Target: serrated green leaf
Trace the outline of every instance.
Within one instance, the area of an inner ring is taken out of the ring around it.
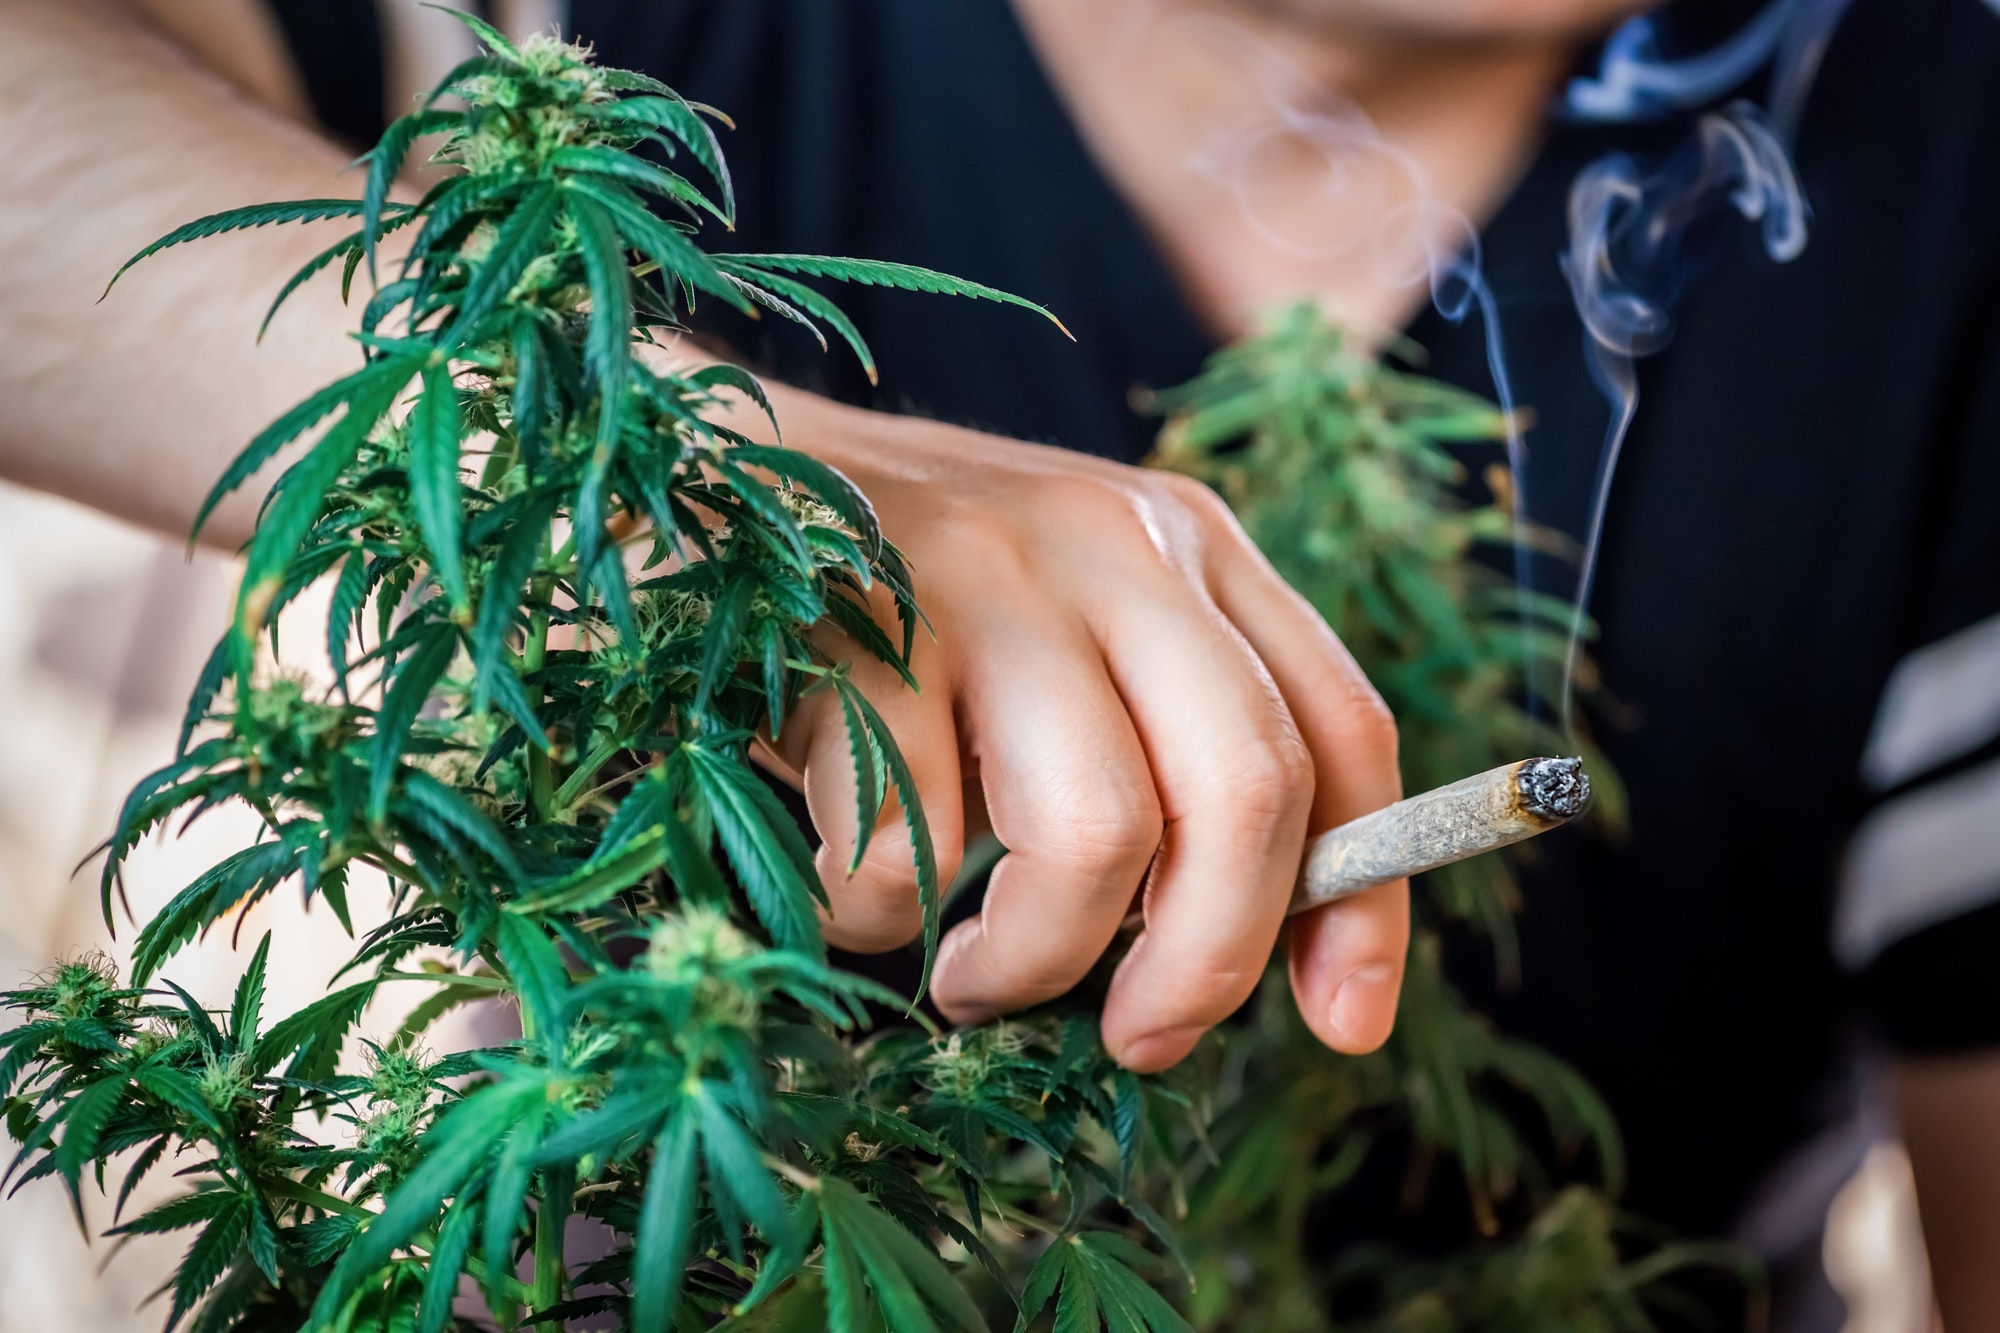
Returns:
[[[726,258],[718,258],[715,263],[720,271],[743,284],[747,294],[760,305],[793,318],[819,334],[812,320],[817,317],[831,325],[856,356],[871,384],[879,383],[879,373],[872,351],[853,320],[832,300],[803,283]],[[826,341],[820,336],[823,351]]]
[[[702,634],[702,648],[694,709],[706,713],[712,700],[738,668],[737,653],[749,625],[752,607],[759,588],[755,573],[745,569],[727,583],[711,600],[709,617]]]
[[[1122,1196],[1128,1186],[1139,1155],[1144,1128],[1145,1106],[1145,1091],[1140,1079],[1130,1071],[1120,1067],[1112,1076],[1115,1102],[1112,1128],[1119,1152],[1119,1188]]]
[[[713,1191],[725,1192],[746,1217],[760,1228],[768,1242],[780,1246],[790,1240],[791,1213],[771,1174],[762,1163],[759,1149],[745,1126],[724,1104],[711,1087],[706,1085],[689,1100],[698,1120],[702,1149]]]
[[[555,497],[544,494],[529,503],[504,538],[487,576],[472,637],[472,653],[475,672],[475,708],[484,708],[501,684],[500,673],[513,674],[505,658],[506,638],[513,628],[524,584],[533,571],[555,512]],[[540,740],[538,723],[530,739]]]
[[[916,998],[926,994],[939,940],[943,899],[935,850],[917,786],[898,745],[882,717],[862,693],[843,677],[833,678],[845,704],[849,703],[861,716],[878,751],[889,784],[895,788],[912,846],[913,863],[922,910],[924,959]]]
[[[807,844],[775,796],[743,761],[689,743],[677,750],[713,817],[722,846],[758,917],[780,946],[817,958],[823,957],[824,947],[812,907],[824,898]]]
[[[591,199],[572,192],[566,203],[575,226],[592,298],[584,350],[585,371],[598,389],[599,417],[593,461],[602,469],[610,463],[624,411],[629,371],[632,312],[631,279],[624,244],[608,211]]]
[[[596,857],[569,874],[535,889],[529,896],[509,905],[509,910],[522,913],[582,913],[596,907],[666,864],[665,829],[657,826],[633,837],[610,853]]]
[[[478,1213],[470,1194],[461,1193],[453,1202],[440,1229],[437,1244],[432,1250],[426,1269],[416,1333],[441,1333],[452,1316],[452,1307],[471,1246]]]
[[[171,1133],[163,1133],[157,1137],[130,1163],[114,1203],[113,1212],[114,1220],[122,1215],[125,1206],[133,1192],[163,1157],[167,1148],[174,1142]],[[4,1093],[7,1087],[7,1081],[0,1077],[0,1093]]]
[[[100,1137],[130,1082],[129,1076],[121,1071],[92,1082],[66,1103],[61,1116],[62,1134],[54,1155],[54,1167],[68,1185],[74,1198],[81,1169],[96,1155]]]
[[[1072,336],[1053,313],[1037,303],[988,286],[916,266],[882,261],[790,254],[733,254],[716,256],[717,261],[738,265],[767,275],[772,272],[798,274],[866,285],[879,286],[918,292],[975,298],[1016,306],[1044,316],[1067,336]]]
[[[595,112],[600,120],[648,125],[664,130],[685,145],[716,181],[723,194],[722,216],[732,227],[736,210],[733,182],[716,136],[694,105],[656,82],[647,90],[655,95],[629,98],[604,105]]]
[[[245,1241],[251,1224],[251,1201],[240,1193],[229,1193],[225,1204],[191,1246],[179,1266],[173,1284],[174,1297],[166,1325],[171,1331],[214,1284]]]
[[[252,1192],[249,1197],[249,1226],[245,1247],[253,1263],[269,1284],[276,1285],[279,1281],[279,1243],[276,1220],[266,1202]]]
[[[461,794],[420,769],[405,770],[402,786],[404,795],[411,804],[484,852],[494,861],[508,882],[520,881],[523,872],[504,834],[489,818]]]
[[[428,546],[438,577],[457,614],[469,618],[470,610],[463,563],[463,513],[460,470],[461,426],[457,388],[448,365],[436,361],[423,369],[423,390],[411,415],[409,432],[411,492],[420,531]]]
[[[566,178],[562,189],[573,195],[581,195],[600,206],[609,215],[623,242],[659,264],[666,274],[720,298],[746,313],[750,304],[709,257],[681,231],[652,213],[638,196],[619,183],[583,177]]]
[[[167,960],[203,928],[254,896],[260,896],[296,870],[296,854],[282,842],[267,842],[231,854],[184,889],[144,926],[134,944],[133,979],[138,985],[147,982]]]
[[[346,406],[352,414],[355,404],[373,403],[385,380],[402,374],[387,396],[391,400],[414,369],[413,361],[375,362],[319,390],[266,427],[240,452],[205,498],[191,527],[190,542],[199,536],[216,505],[267,464],[277,453],[320,422]]]
[[[837,469],[798,451],[754,445],[739,445],[728,451],[732,460],[750,466],[762,468],[804,487],[836,513],[862,543],[865,550],[872,556],[881,550],[882,536],[877,515],[872,504],[853,482]]]
[[[560,1065],[567,1032],[566,1019],[571,982],[561,955],[540,926],[518,915],[503,914],[495,927],[497,948],[521,997],[524,1016],[535,1038],[543,1044],[552,1065]]]
[[[504,34],[478,15],[455,7],[439,4],[433,4],[426,7],[437,9],[463,24],[483,43],[493,52],[505,57],[517,67],[521,61],[521,52]]]
[[[505,1308],[497,1279],[512,1271],[515,1246],[525,1208],[532,1168],[542,1140],[546,1116],[529,1114],[514,1123],[507,1133],[493,1172],[486,1184],[482,1244],[482,1256],[489,1278],[487,1289],[489,1305],[497,1315]]]
[[[449,623],[436,623],[428,627],[422,640],[401,662],[388,688],[376,721],[376,729],[370,757],[369,809],[371,818],[378,823],[386,818],[390,791],[399,771],[402,754],[417,716],[458,651],[458,633]]]
[[[367,157],[369,168],[365,184],[361,212],[363,221],[361,233],[366,260],[372,280],[376,273],[376,252],[388,190],[396,178],[415,139],[426,133],[452,128],[464,122],[464,112],[426,108],[403,116],[391,123]]]
[[[198,1225],[212,1219],[236,1199],[234,1192],[225,1190],[207,1190],[179,1196],[152,1209],[130,1222],[108,1229],[105,1235],[159,1234]]]
[[[294,222],[309,222],[338,217],[352,217],[361,214],[363,205],[359,200],[319,199],[254,205],[213,214],[177,228],[144,248],[121,265],[105,288],[105,296],[125,272],[146,258],[177,245],[233,231]]]
[[[892,1329],[927,1330],[939,1328],[936,1316],[941,1315],[953,1326],[971,1333],[982,1333],[986,1326],[976,1306],[936,1254],[903,1227],[866,1200],[847,1181],[822,1176],[818,1190],[823,1232],[830,1252],[836,1244],[850,1248],[866,1274],[869,1288]]]
[[[1059,1237],[1046,1247],[1032,1267],[1023,1287],[1019,1302],[1015,1333],[1027,1333],[1035,1318],[1055,1295],[1070,1256],[1071,1248],[1064,1237]]]
[[[917,689],[918,683],[908,663],[907,648],[901,653],[874,619],[871,611],[864,605],[839,595],[827,597],[825,604],[828,620],[873,657],[896,670],[908,688]]]
[[[444,1114],[423,1136],[424,1157],[408,1177],[390,1195],[381,1213],[366,1227],[344,1253],[314,1305],[311,1322],[314,1327],[328,1327],[354,1291],[371,1278],[412,1236],[435,1221],[445,1199],[456,1193],[518,1119],[547,1098],[539,1082],[517,1081],[493,1085],[467,1096]]]
[[[672,1328],[681,1290],[695,1215],[697,1172],[695,1117],[684,1108],[675,1113],[655,1141],[653,1159],[641,1205],[634,1255],[632,1319],[633,1333],[667,1333]]]
[[[457,303],[456,315],[442,340],[445,347],[465,346],[514,286],[543,247],[557,217],[560,202],[559,191],[554,185],[539,186],[520,202],[499,229],[492,244],[478,264]]]
[[[228,1132],[221,1118],[202,1096],[199,1088],[189,1076],[155,1061],[141,1066],[134,1074],[134,1080],[143,1091],[172,1108],[187,1120],[219,1136]]]
[[[330,659],[337,687],[344,696],[348,693],[347,674],[350,648],[356,633],[358,614],[365,600],[367,589],[367,560],[361,548],[357,547],[344,558],[329,601],[327,639]],[[219,658],[223,650],[220,645],[217,650]]]
[[[376,983],[368,980],[337,991],[274,1023],[256,1045],[246,1063],[251,1074],[260,1075],[270,1072],[283,1060],[292,1056],[290,1076],[312,1082],[331,1071],[348,1030],[356,1023],[374,993]]]
[[[231,1045],[238,1049],[248,1049],[255,1044],[264,995],[266,970],[272,935],[270,931],[266,931],[237,985],[232,1003],[229,1035]]]
[[[264,627],[266,610],[282,584],[284,570],[311,527],[324,496],[342,471],[350,466],[370,431],[391,406],[417,368],[414,358],[395,358],[378,365],[379,373],[346,398],[346,410],[304,457],[286,473],[259,523],[248,550],[237,610],[239,635],[251,640]]]
[[[602,176],[699,209],[727,224],[729,220],[723,209],[685,178],[628,153],[600,146],[566,146],[550,155],[549,165],[559,170]]]
[[[257,341],[261,343],[277,313],[296,290],[335,259],[358,251],[361,247],[361,233],[356,232],[328,247],[299,268],[287,281],[273,300],[258,328]]]
[[[865,718],[849,695],[850,689],[839,689],[838,695],[842,709],[856,785],[856,834],[855,845],[849,864],[850,876],[859,869],[880,819],[888,795],[888,778],[879,747]]]

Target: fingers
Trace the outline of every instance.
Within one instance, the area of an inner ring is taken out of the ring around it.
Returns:
[[[1220,560],[1215,580],[1218,602],[1248,637],[1284,695],[1312,760],[1316,779],[1311,829],[1316,833],[1393,802],[1400,794],[1394,722],[1348,652],[1309,604],[1277,577],[1252,549],[1245,558]],[[1376,1049],[1387,1037],[1394,1022],[1409,934],[1408,882],[1378,887],[1294,918],[1290,934],[1290,970],[1294,995],[1306,1023],[1323,1042],[1340,1051],[1357,1054]]]
[[[1297,871],[1313,798],[1313,769],[1305,747],[1271,676],[1219,611],[1183,584],[1153,588],[1137,581],[1123,586],[1105,624],[1106,660],[1146,749],[1165,821],[1164,840],[1144,897],[1145,926],[1114,977],[1101,1020],[1104,1044],[1122,1064],[1142,1072],[1164,1068],[1185,1057],[1200,1035],[1247,1000],[1270,958]]]
[[[1289,970],[1294,997],[1305,1022],[1325,1045],[1348,1054],[1366,1054],[1387,1040],[1395,1019],[1409,936],[1409,898],[1407,881],[1397,881],[1302,914],[1292,921],[1289,945]]]
[[[969,667],[961,708],[970,750],[976,754],[994,834],[1010,850],[996,866],[979,916],[960,925],[944,941],[932,994],[944,1013],[957,1022],[975,1021],[1054,998],[1082,980],[1113,939],[1161,839],[1162,817],[1142,746],[1093,642],[1080,624],[1065,628],[1029,620],[985,640],[1000,646]]]
[[[857,839],[857,781],[840,701],[830,689],[809,694],[788,719],[776,749],[780,758],[801,774],[810,815],[822,839],[816,862],[832,906],[823,924],[828,943],[857,952],[876,952],[904,945],[921,932],[922,913],[912,848],[899,799],[892,789],[860,864],[848,873]],[[920,694],[909,689],[892,670],[845,641],[839,654],[852,661],[852,679],[880,713],[904,757],[919,794],[937,856],[940,885],[950,883],[962,858],[964,831],[957,729],[953,717],[950,684],[926,635],[919,637],[914,669],[927,688]]]
[[[917,557],[944,645],[919,637],[913,668],[925,691],[918,696],[844,640],[841,649],[904,751],[929,818],[945,878],[959,865],[970,800],[1007,847],[980,915],[947,938],[936,977],[936,1000],[955,1019],[981,1018],[1048,999],[1079,982],[1110,943],[1142,880],[1145,927],[1113,978],[1101,1019],[1105,1046],[1129,1068],[1152,1071],[1176,1062],[1256,988],[1280,931],[1307,835],[1383,805],[1398,795],[1394,727],[1378,698],[1322,620],[1279,580],[1205,488],[1057,464],[1032,453],[1021,477],[996,469],[978,503],[941,504],[927,488]],[[892,803],[855,875],[846,872],[856,838],[853,764],[837,697],[811,696],[787,725],[778,750],[803,777],[811,813],[825,840],[819,863],[833,900],[828,940],[855,950],[895,947],[920,930],[921,912],[907,835]],[[1308,1025],[1331,1047],[1359,1053],[1380,1044],[1393,1022],[1409,929],[1407,889],[1399,885],[1373,890],[1298,920],[1291,946],[1293,984]]]

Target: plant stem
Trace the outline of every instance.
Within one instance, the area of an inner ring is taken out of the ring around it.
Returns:
[[[544,1173],[544,1193],[536,1212],[535,1231],[535,1277],[533,1303],[537,1311],[545,1311],[561,1302],[566,1274],[564,1258],[564,1239],[573,1187],[573,1173],[566,1168],[552,1167]]]
[[[538,820],[545,823],[554,822],[556,810],[550,752],[541,746],[530,744],[527,748],[527,766],[531,802]],[[540,670],[545,663],[549,630],[549,616],[544,610],[531,614],[528,640],[524,647],[523,664],[527,673]],[[545,605],[553,590],[545,578],[536,580],[531,592],[537,605]]]

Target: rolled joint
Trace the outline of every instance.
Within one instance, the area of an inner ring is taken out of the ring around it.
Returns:
[[[1590,783],[1579,758],[1533,758],[1502,766],[1403,800],[1324,833],[1310,845],[1289,910],[1295,912],[1519,842],[1568,822],[1589,807]]]

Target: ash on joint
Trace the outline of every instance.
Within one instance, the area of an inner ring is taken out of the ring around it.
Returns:
[[[1542,758],[1526,762],[1519,770],[1517,781],[1523,805],[1530,813],[1552,819],[1569,819],[1581,813],[1590,801],[1590,783],[1579,758]]]

